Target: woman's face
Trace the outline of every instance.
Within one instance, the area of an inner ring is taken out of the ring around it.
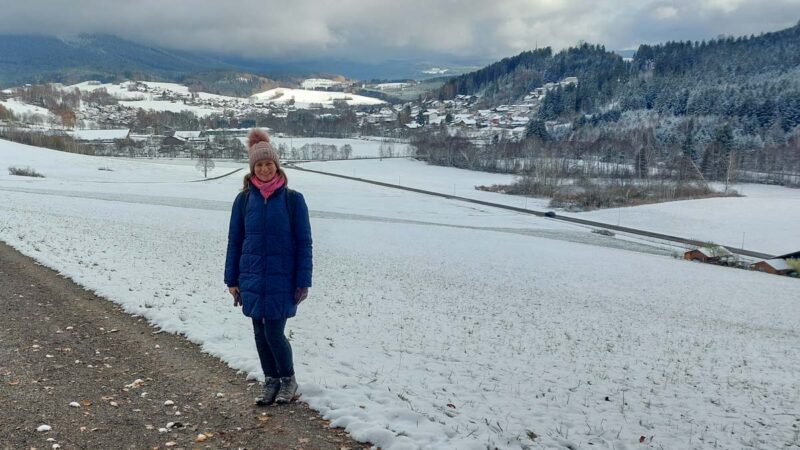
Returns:
[[[268,182],[273,179],[277,172],[277,168],[275,163],[271,160],[262,160],[257,162],[254,166],[254,171],[256,176],[260,181],[264,182]]]

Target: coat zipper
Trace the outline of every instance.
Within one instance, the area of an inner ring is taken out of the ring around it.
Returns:
[[[267,248],[265,244],[264,249],[264,256],[263,254],[264,262],[264,270],[262,274],[262,278],[266,281],[266,276],[268,268],[267,265]],[[265,230],[268,225],[267,216],[268,210],[267,206],[268,198],[264,198],[264,207],[265,205],[264,214]],[[262,289],[262,298],[266,304],[267,295],[266,290],[267,285],[264,281]]]

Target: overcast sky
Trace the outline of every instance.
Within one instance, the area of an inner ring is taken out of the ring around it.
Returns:
[[[240,56],[300,59],[326,57],[371,61],[432,55],[444,55],[479,60],[493,60],[538,47],[564,48],[582,41],[602,44],[610,50],[632,49],[643,43],[714,38],[721,34],[737,36],[776,30],[795,25],[800,19],[800,0],[688,0],[666,1],[636,0],[407,0],[285,0],[127,0],[0,0],[0,33],[30,33],[68,36],[79,33],[110,33],[139,42],[177,49],[211,51]]]

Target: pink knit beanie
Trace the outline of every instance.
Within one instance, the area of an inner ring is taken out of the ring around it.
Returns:
[[[254,169],[254,167],[257,162],[263,160],[271,160],[275,163],[276,167],[279,167],[279,157],[275,149],[271,143],[269,136],[266,131],[258,128],[253,128],[248,135],[248,144],[247,148],[248,152],[249,162],[251,173]]]

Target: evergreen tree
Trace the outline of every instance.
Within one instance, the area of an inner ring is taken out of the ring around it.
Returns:
[[[421,126],[425,125],[426,121],[425,115],[424,114],[425,110],[424,109],[420,109],[420,110],[416,117],[416,122]]]
[[[550,136],[546,128],[545,122],[540,119],[531,119],[526,126],[525,136],[529,139],[533,139],[537,140],[541,142],[546,142],[550,140]]]
[[[731,160],[731,153],[733,149],[733,132],[730,124],[726,124],[716,130],[713,140],[707,148],[702,161],[701,169],[706,176],[710,178],[720,180],[726,178]]]

